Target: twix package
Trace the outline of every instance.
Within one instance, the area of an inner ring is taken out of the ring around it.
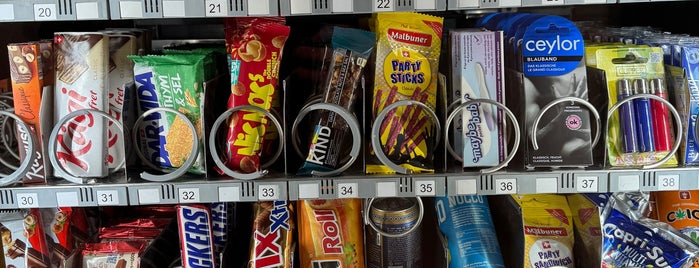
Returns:
[[[76,110],[89,109],[107,111],[108,103],[107,89],[108,83],[108,54],[109,50],[108,37],[102,33],[64,32],[54,33],[54,43],[56,71],[54,107],[54,122]],[[108,176],[106,119],[91,114],[77,117],[65,125],[58,133],[57,158],[69,173],[78,177],[103,177]],[[60,177],[65,174],[55,174]]]
[[[364,238],[361,212],[362,208],[362,203],[360,199],[337,199],[333,200],[308,200],[299,202],[298,214],[300,262],[301,267],[353,267],[357,268],[364,267]]]
[[[41,42],[32,42],[28,43],[10,44],[7,47],[10,66],[13,99],[15,108],[14,113],[28,125],[35,138],[36,158],[30,169],[22,179],[22,183],[45,183],[47,177],[51,176],[51,166],[46,156],[48,152],[47,141],[52,125],[51,118],[51,89],[44,90],[45,85],[53,83],[48,83],[44,74],[48,64],[52,64],[50,47]],[[21,128],[17,128],[20,147],[19,153],[23,159],[29,140],[25,131]],[[49,57],[44,59],[44,54]]]
[[[237,18],[226,20],[226,40],[231,58],[231,93],[227,107],[231,108],[244,105],[251,105],[267,110],[271,109],[278,81],[279,69],[283,47],[289,34],[290,27],[283,25],[284,20],[279,18]],[[230,122],[226,143],[227,166],[235,170],[239,170],[245,173],[251,173],[260,169],[260,154],[269,122],[267,118],[259,113],[247,111],[234,113]]]
[[[289,202],[285,201],[268,201],[255,203],[253,206],[253,213],[254,217],[253,226],[253,235],[251,239],[251,247],[249,268],[268,267],[279,267],[288,268],[293,267],[293,247],[294,243],[293,238],[293,229],[295,229],[293,207]]]
[[[378,38],[375,69],[374,92],[372,107],[374,117],[392,103],[403,100],[414,100],[425,104],[434,110],[436,106],[438,63],[440,54],[443,18],[415,13],[390,12],[392,13],[377,13],[374,28]],[[385,120],[381,122],[380,137],[382,148],[373,148],[373,150],[383,150],[390,160],[416,173],[433,171],[433,150],[436,146],[434,137],[439,134],[439,130],[434,130],[428,114],[424,112],[422,107],[411,105],[397,108],[389,112]],[[373,156],[366,168],[368,174],[382,173],[393,173],[394,171],[383,165]]]
[[[7,267],[22,267],[45,268],[51,267],[49,259],[47,242],[42,223],[40,210],[35,208],[28,210],[19,210],[7,212],[0,212],[0,234],[2,238],[3,253]]]

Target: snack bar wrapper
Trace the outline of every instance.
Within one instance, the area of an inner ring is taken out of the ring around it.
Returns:
[[[46,233],[47,243],[49,246],[50,252],[49,256],[53,265],[61,267],[70,256],[73,253],[74,243],[71,220],[72,214],[72,208],[66,207],[60,208],[48,208],[40,210],[44,229]]]
[[[231,94],[228,103],[228,108],[246,105],[252,105],[269,111],[271,109],[278,82],[279,68],[282,57],[282,50],[291,29],[283,24],[283,19],[275,18],[236,18],[226,20],[226,40],[231,58]],[[260,113],[248,111],[241,111],[233,114],[230,121],[226,141],[226,165],[232,169],[241,171],[245,173],[251,173],[260,169],[260,158],[266,132],[270,123],[268,118]]]
[[[209,210],[206,206],[198,205],[178,205],[177,211],[182,262],[184,268],[213,267],[217,267],[214,249],[214,235],[212,229],[212,218]]]
[[[442,26],[443,18],[416,13],[393,12],[389,13],[377,13],[375,19],[375,30],[378,40],[376,51],[376,64],[372,109],[374,118],[389,105],[400,100],[414,100],[425,104],[433,110],[436,108],[438,64],[441,46]],[[374,122],[381,124],[379,137],[383,148],[372,148],[372,156],[375,150],[382,150],[391,161],[406,168],[414,173],[433,172],[433,151],[437,145],[435,136],[440,135],[438,130],[434,130],[430,117],[420,106],[411,105],[404,107],[399,107],[389,112],[384,122]],[[366,168],[367,174],[381,174],[394,173],[394,171],[380,163],[377,158],[371,157]]]
[[[294,247],[293,232],[295,228],[293,206],[287,201],[267,201],[254,203],[253,210],[254,219],[253,224],[253,235],[251,239],[250,260],[247,267],[251,268],[274,267],[290,268],[293,267],[293,257]]]
[[[25,267],[46,268],[50,267],[49,250],[43,228],[40,210],[36,209],[25,210],[7,211],[0,212],[0,234],[2,237],[3,253],[6,267]]]
[[[362,208],[362,199],[336,199],[334,200],[308,200],[299,202],[299,250],[301,267],[353,267],[357,268],[364,267],[364,238],[361,212]]]
[[[356,98],[360,94],[357,87],[363,70],[373,50],[375,37],[373,33],[362,30],[334,27],[332,42],[333,47],[328,74],[325,84],[324,102],[338,105],[351,111]],[[322,111],[321,116],[315,124],[308,155],[304,164],[299,173],[309,175],[311,170],[328,171],[335,169],[346,154],[343,150],[348,141],[349,125],[339,115],[329,111]]]
[[[110,242],[86,244],[82,252],[83,261],[82,266],[84,268],[136,268],[140,267],[140,261],[141,255],[147,244],[145,241],[135,240],[129,241]]]

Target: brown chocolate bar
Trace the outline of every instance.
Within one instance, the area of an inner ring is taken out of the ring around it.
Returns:
[[[8,55],[10,59],[10,65],[11,77],[16,83],[21,84],[29,83],[32,77],[32,73],[28,63],[26,62],[36,60],[36,56],[31,49],[27,50],[24,46],[8,46]],[[30,52],[25,55],[23,51]]]

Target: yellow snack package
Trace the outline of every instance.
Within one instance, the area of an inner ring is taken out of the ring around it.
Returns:
[[[443,19],[425,14],[402,12],[393,12],[389,13],[379,13],[371,20],[375,23],[372,28],[376,33],[377,37],[374,89],[372,108],[374,119],[389,105],[402,100],[412,100],[426,104],[430,109],[435,110],[438,81],[438,63],[440,54]],[[405,168],[414,173],[433,172],[433,149],[437,146],[435,139],[440,130],[434,129],[432,119],[419,105],[405,105],[389,111],[382,122],[377,122],[380,126],[380,134],[381,148],[371,148],[372,155],[366,168],[368,174],[381,174],[396,173],[392,169],[382,164],[375,155],[375,150],[382,150],[390,161]]]
[[[581,194],[568,195],[567,198],[572,214],[575,230],[575,239],[577,242],[574,248],[576,264],[579,267],[593,267],[599,265],[601,257],[601,249],[602,243],[601,228],[599,212],[599,207],[585,195]]]
[[[560,267],[574,267],[573,254],[574,236],[572,215],[565,196],[559,195],[540,194],[538,195],[512,195],[516,202],[520,205],[522,212],[523,231],[525,243],[524,252],[524,268],[535,268],[559,266]]]

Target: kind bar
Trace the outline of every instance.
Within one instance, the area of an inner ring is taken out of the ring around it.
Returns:
[[[126,56],[138,53],[136,37],[129,35],[125,35],[109,34],[109,115],[124,124],[124,112],[128,110],[130,98],[134,94],[128,94],[134,86],[134,72],[133,61]],[[108,121],[108,151],[107,160],[110,168],[116,168],[126,156],[125,150],[123,133],[116,127],[113,122]]]
[[[72,209],[65,207],[63,208],[55,208],[41,209],[41,214],[43,226],[46,233],[47,242],[50,246],[50,255],[51,263],[59,267],[66,261],[71,254],[74,246],[71,223],[71,219]]]
[[[324,102],[338,105],[351,111],[358,93],[357,88],[362,71],[373,51],[375,35],[370,32],[354,29],[334,27],[332,43],[333,47],[328,75],[324,86],[325,90]],[[342,157],[347,154],[341,151],[345,148],[349,126],[339,115],[333,112],[323,111],[314,128],[308,156],[299,173],[309,175],[311,170],[328,171],[336,169]]]
[[[108,54],[109,50],[108,37],[100,33],[54,33],[54,48],[56,63],[56,71],[54,109],[54,123],[75,110],[89,109],[107,111],[108,103],[107,89],[108,83]],[[64,125],[58,133],[57,159],[70,174],[80,177],[105,177],[108,173],[106,153],[107,149],[107,124],[104,118],[90,114],[75,118]],[[65,174],[55,174],[60,177]]]
[[[602,230],[602,236],[601,267],[690,267],[697,259],[699,248],[692,240],[667,224],[659,221],[646,218],[628,204],[634,202],[622,194],[613,194],[601,214]]]
[[[336,199],[334,200],[308,200],[299,202],[299,231],[300,263],[301,267],[364,267],[364,246],[361,211],[362,203],[360,199]]]
[[[43,60],[41,49],[41,45],[37,43],[8,44],[8,52],[12,85],[12,91],[15,109],[14,113],[24,121],[29,126],[35,137],[36,158],[27,174],[21,179],[24,184],[45,183],[47,177],[51,175],[50,168],[50,164],[47,160],[47,145],[42,136],[44,124],[49,130],[53,122],[41,122],[46,120],[47,116],[41,117],[42,101],[48,101],[44,99],[44,85],[46,81],[43,76],[43,67],[47,64],[40,64]],[[19,151],[21,159],[25,157],[27,147],[29,141],[27,137],[28,133],[18,126],[17,131],[18,143],[21,147]]]
[[[436,106],[438,60],[440,55],[442,28],[442,18],[422,14],[393,12],[377,14],[375,29],[378,38],[376,58],[376,65],[372,109],[374,117],[392,103],[402,100],[414,100],[425,104],[434,110]],[[382,148],[375,148],[371,150],[383,150],[390,160],[414,172],[433,172],[433,150],[436,146],[435,137],[440,130],[434,130],[430,117],[419,106],[412,105],[405,107],[400,107],[389,112],[385,121],[381,122],[380,137]],[[373,156],[366,168],[366,172],[370,174],[395,172],[382,164]]]
[[[86,244],[82,252],[82,268],[136,268],[140,267],[140,256],[146,245],[145,241],[134,240],[132,241],[109,242]]]
[[[289,34],[290,28],[281,24],[284,21],[276,18],[238,18],[226,20],[226,40],[231,58],[231,93],[227,107],[231,108],[244,105],[251,105],[267,110],[271,109],[278,81],[279,69],[283,47]],[[231,168],[248,174],[260,169],[260,154],[269,123],[267,118],[259,113],[244,111],[235,113],[230,122],[226,142],[226,164]]]
[[[184,268],[212,267],[216,267],[214,248],[214,237],[212,229],[212,220],[210,212],[205,206],[197,205],[179,205],[177,208],[178,221],[182,262]]]
[[[286,201],[267,201],[263,202],[255,203],[253,208],[254,212],[253,233],[251,244],[249,268],[274,267],[279,267],[288,268],[293,267],[293,230],[295,226],[293,221],[294,217],[293,207]]]
[[[135,63],[134,70],[138,104],[140,114],[157,107],[165,107],[177,110],[185,114],[195,127],[199,138],[200,148],[204,148],[202,122],[204,89],[203,89],[205,62],[206,55],[164,55],[162,56],[129,56]],[[193,134],[182,119],[171,113],[155,113],[146,117],[140,131],[140,139],[143,152],[151,162],[165,168],[176,168],[181,166],[186,160],[193,148],[192,139]],[[194,165],[189,171],[195,174],[202,174],[206,172],[204,150],[200,150]]]
[[[33,209],[29,210],[5,212],[0,212],[0,234],[2,238],[3,251],[7,267],[27,267],[46,268],[50,267],[47,242],[44,234],[41,217],[39,209]]]

